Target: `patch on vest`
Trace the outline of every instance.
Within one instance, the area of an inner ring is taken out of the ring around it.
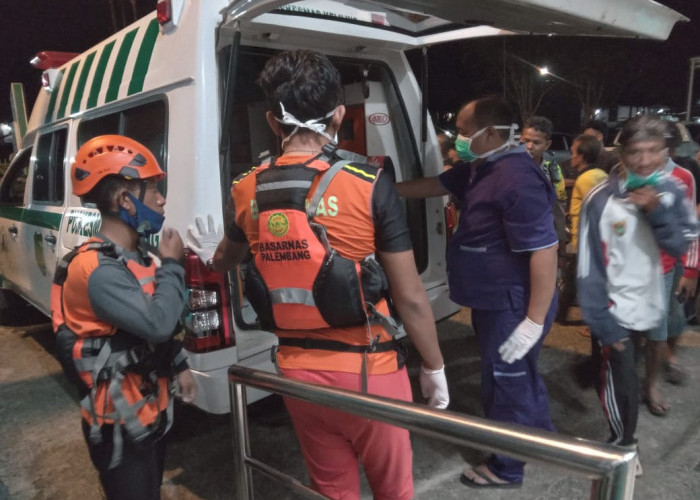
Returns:
[[[268,228],[271,234],[277,237],[281,237],[285,235],[289,228],[289,222],[286,216],[282,213],[278,212],[271,214],[268,220]]]
[[[626,230],[626,222],[627,221],[624,220],[613,223],[613,228],[615,233],[619,236],[625,235],[624,234]]]

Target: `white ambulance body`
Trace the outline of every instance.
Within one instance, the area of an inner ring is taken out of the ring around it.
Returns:
[[[261,154],[279,154],[278,140],[269,132],[264,118],[265,102],[255,81],[266,60],[278,51],[295,48],[318,50],[330,56],[342,75],[348,114],[339,135],[340,147],[370,157],[399,181],[438,174],[443,166],[433,128],[422,103],[419,85],[404,55],[405,50],[455,39],[521,32],[634,36],[665,39],[680,15],[649,0],[587,1],[584,12],[574,12],[570,0],[421,1],[417,0],[369,2],[311,0],[292,3],[282,1],[160,0],[156,11],[45,75],[48,85],[40,91],[26,126],[19,115],[21,148],[0,184],[0,269],[2,285],[49,315],[50,287],[57,260],[99,229],[99,214],[70,193],[70,166],[80,145],[95,135],[121,133],[150,147],[168,174],[162,187],[167,197],[166,223],[184,234],[196,215],[211,213],[221,223],[231,180],[255,164]],[[207,412],[229,412],[227,367],[235,363],[271,371],[270,348],[277,342],[274,335],[259,330],[254,312],[246,300],[241,270],[225,276],[208,273],[192,254],[185,261],[191,313],[185,321],[184,340],[200,390],[196,404]],[[448,299],[445,263],[446,232],[442,198],[405,203],[419,271],[438,320],[458,310]],[[265,394],[250,392],[249,402]],[[15,108],[21,110],[23,102],[16,98]]]

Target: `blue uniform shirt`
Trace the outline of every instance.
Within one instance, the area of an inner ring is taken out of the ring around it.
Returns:
[[[460,200],[460,218],[457,230],[451,241],[447,257],[451,299],[456,303],[478,309],[498,310],[521,308],[529,293],[530,272],[529,268],[530,252],[555,245],[558,241],[553,222],[552,207],[555,195],[550,182],[522,145],[505,152],[492,155],[472,173],[471,164],[459,164],[438,176],[443,187]]]

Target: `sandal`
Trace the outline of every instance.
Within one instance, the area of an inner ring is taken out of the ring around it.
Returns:
[[[486,465],[483,464],[476,467],[466,467],[460,478],[461,483],[471,488],[482,489],[494,489],[498,488],[507,489],[513,489],[522,487],[522,482],[510,482],[504,481],[498,478],[494,479],[488,474],[479,468],[486,468]],[[467,475],[469,472],[473,473],[472,478]]]
[[[666,362],[664,365],[664,369],[666,376],[666,381],[671,384],[676,385],[682,385],[686,380],[688,376],[686,371],[679,365],[675,363],[670,362]]]
[[[660,400],[651,399],[647,394],[642,397],[642,403],[646,405],[650,413],[655,416],[662,417],[666,416],[666,415],[669,410],[668,404]]]

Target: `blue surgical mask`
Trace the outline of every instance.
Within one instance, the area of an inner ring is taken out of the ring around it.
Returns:
[[[165,217],[157,212],[148,207],[130,193],[126,192],[136,209],[136,213],[132,216],[122,207],[120,207],[119,214],[120,218],[130,227],[143,236],[147,236],[158,233],[161,229],[163,225]]]
[[[502,145],[490,151],[480,154],[475,153],[471,149],[471,144],[473,140],[485,132],[488,127],[485,127],[468,137],[460,134],[457,137],[455,141],[455,149],[460,159],[467,162],[471,162],[481,158],[485,158],[498,151],[517,144],[514,135],[515,131],[519,126],[516,124],[512,124],[508,126],[504,125],[499,125],[491,126],[495,129],[509,129],[510,131],[509,139]]]
[[[646,176],[640,176],[629,170],[628,169],[625,185],[626,190],[630,191],[638,189],[644,186],[656,186],[659,182],[662,173],[658,170]]]

